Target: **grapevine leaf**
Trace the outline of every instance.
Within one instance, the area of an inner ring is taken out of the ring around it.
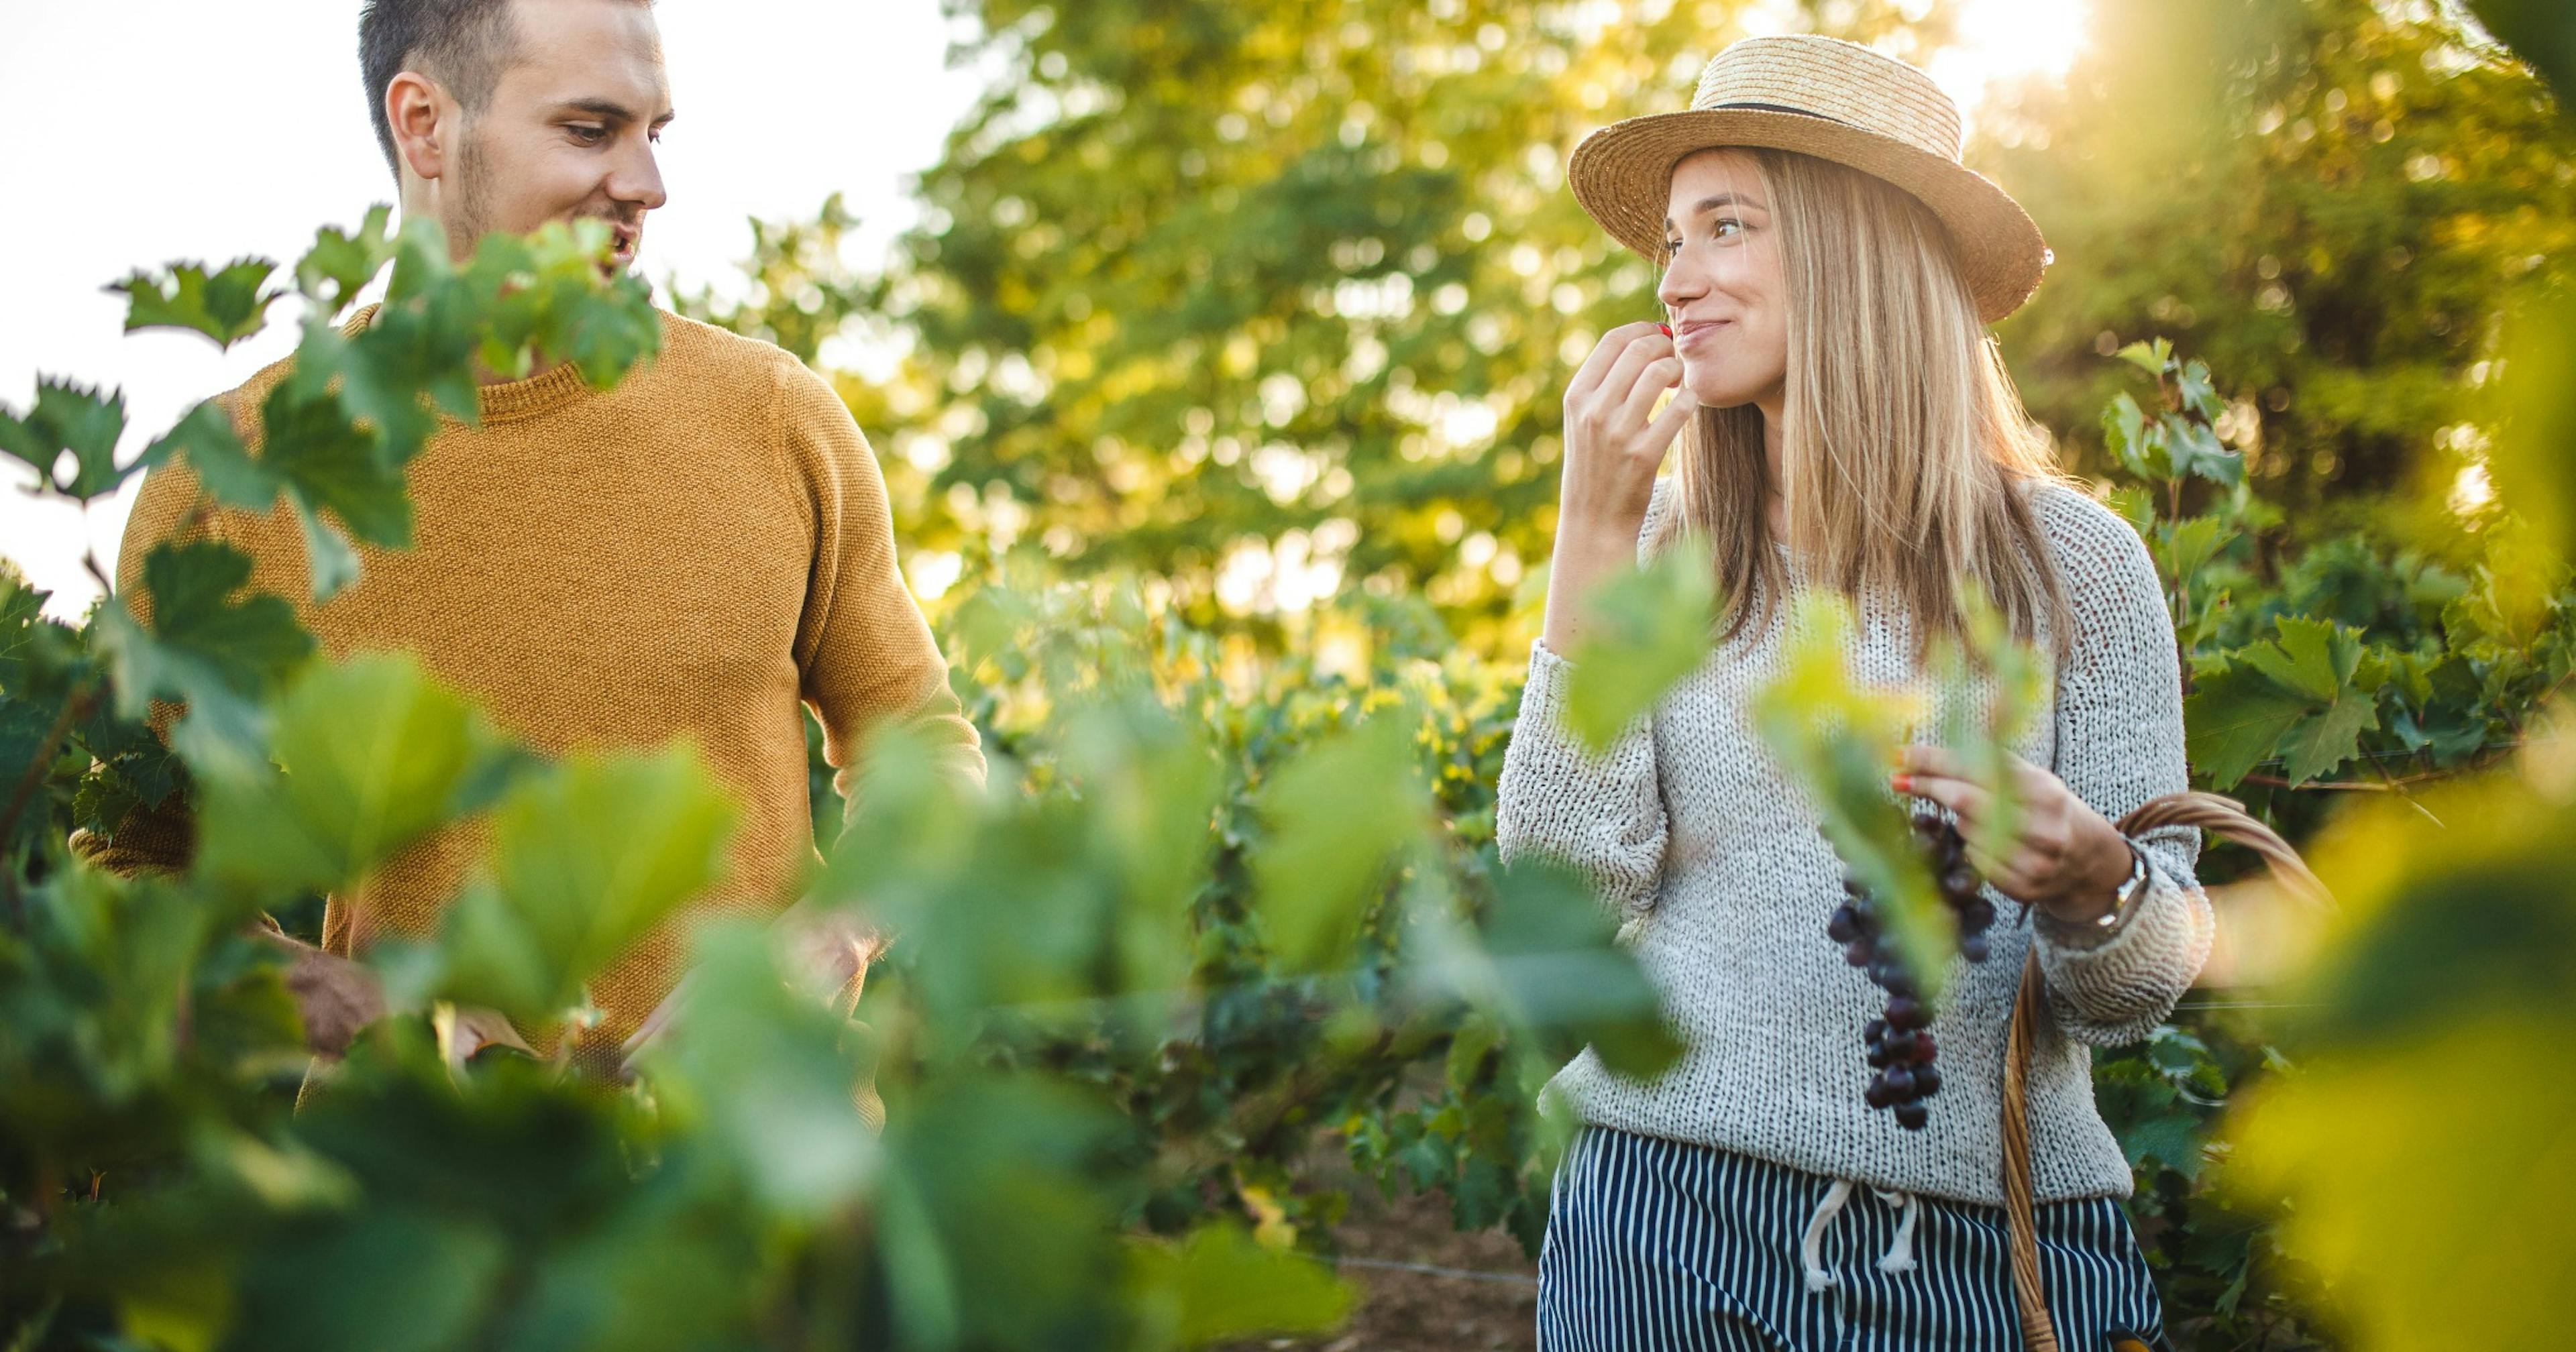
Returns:
[[[283,488],[293,490],[310,509],[332,511],[358,540],[388,548],[407,548],[412,540],[413,512],[401,466],[387,462],[378,439],[352,420],[349,410],[331,393],[307,394],[292,380],[280,382],[262,404],[264,436],[260,459]]]
[[[2312,701],[2302,694],[2286,689],[2251,666],[2212,664],[2196,667],[2194,689],[2186,701],[2186,751],[2210,788],[2223,792],[2240,782],[2257,764],[2273,755],[2283,736],[2311,711]]]
[[[357,580],[361,570],[360,561],[350,541],[340,528],[322,519],[299,493],[288,495],[304,541],[309,568],[311,593],[315,603],[326,601]]]
[[[433,682],[410,655],[366,654],[341,663],[312,663],[289,685],[274,708],[269,761],[256,774],[212,776],[202,785],[199,805],[201,866],[217,878],[280,889],[331,890],[366,872],[392,852],[446,821],[483,764],[502,753],[498,742],[462,699]]]
[[[2120,464],[2138,477],[2149,477],[2143,456],[2142,442],[2147,424],[2146,415],[2131,395],[2124,391],[2116,395],[2103,412],[2101,421],[2106,447]]]
[[[851,1095],[868,1068],[846,1045],[846,1024],[822,1002],[800,996],[779,965],[768,927],[734,921],[707,929],[696,943],[684,1010],[667,1042],[657,1042],[645,1060],[660,1094],[681,1118],[701,1121],[749,1180],[763,1207],[783,1215],[819,1219],[841,1209],[873,1178],[881,1157],[875,1138],[861,1129]]]
[[[2286,615],[2275,622],[2279,641],[2253,644],[2240,651],[2238,658],[2285,688],[2319,702],[2331,702],[2350,681],[2360,657],[2358,634],[2328,621]]]
[[[315,244],[296,265],[297,288],[315,303],[324,316],[336,316],[347,308],[393,255],[393,245],[388,235],[391,207],[380,204],[370,209],[354,235],[331,226],[318,231]]]
[[[2164,371],[2172,353],[2171,342],[2159,336],[2150,342],[2144,340],[2133,342],[2121,348],[2116,355],[2121,360],[2127,361],[2152,376],[2160,376]]]
[[[1613,921],[1578,874],[1559,866],[1535,863],[1513,868],[1502,879],[1485,925],[1485,945],[1495,967],[1495,990],[1503,1015],[1559,1061],[1589,1044],[1613,1073],[1636,1078],[1649,1078],[1669,1065],[1682,1049],[1661,1014],[1656,993],[1631,955],[1617,945]]]
[[[1130,1302],[1147,1331],[1143,1346],[1195,1348],[1265,1336],[1328,1333],[1340,1326],[1357,1294],[1321,1263],[1301,1253],[1276,1251],[1259,1243],[1240,1225],[1221,1221],[1202,1225],[1179,1241],[1144,1238],[1130,1240]]]
[[[516,783],[493,810],[488,876],[450,907],[441,943],[448,968],[442,993],[461,1002],[488,1005],[515,1019],[542,1021],[578,1003],[582,984],[610,964],[669,913],[716,879],[737,812],[694,752],[684,746],[649,754],[582,755]]]
[[[2189,584],[2216,553],[2233,539],[2233,531],[2215,516],[2201,516],[2173,523],[2164,533],[2162,558],[2169,583],[2178,591],[2187,591]]]
[[[1568,659],[1574,664],[1562,709],[1567,730],[1596,753],[1604,751],[1675,683],[1700,666],[1710,654],[1715,595],[1713,566],[1704,547],[1689,541],[1668,550],[1644,567],[1626,570],[1604,583],[1590,601],[1591,625]]]
[[[243,257],[210,274],[203,262],[172,263],[165,279],[141,270],[106,290],[128,296],[128,311],[123,330],[129,333],[151,327],[173,327],[197,331],[224,349],[264,328],[267,308],[284,293],[267,285],[278,264],[265,258]]]
[[[115,450],[125,428],[125,404],[122,390],[102,396],[97,387],[84,387],[50,377],[39,378],[35,402],[23,417],[0,405],[0,450],[32,466],[41,482],[59,492],[83,501],[115,490],[127,477],[145,467],[142,461],[120,470],[115,461]],[[68,480],[57,474],[57,464],[68,453],[74,464]]]
[[[2378,702],[2359,690],[2355,690],[2281,735],[2282,776],[2297,786],[2362,755],[2362,735],[2379,727]]]
[[[2203,420],[2215,419],[2221,408],[2210,373],[2205,363],[2195,360],[2182,365],[2176,377],[2177,391],[2186,411]]]
[[[1753,701],[1753,721],[1765,744],[1804,788],[1819,812],[1820,827],[1852,877],[1874,896],[1900,956],[1927,998],[1939,998],[1956,936],[1928,867],[1914,845],[1909,815],[1890,791],[1888,772],[1921,712],[1921,701],[1902,691],[1866,687],[1852,679],[1847,656],[1854,621],[1848,604],[1836,594],[1822,593],[1801,598],[1789,621],[1791,638],[1781,670]]]
[[[254,511],[264,510],[274,502],[279,489],[279,478],[244,446],[227,411],[212,400],[198,403],[153,446],[146,458],[161,459],[175,454],[184,458],[206,492],[223,505]]]
[[[212,755],[220,746],[236,750],[257,745],[262,722],[258,704],[313,652],[313,643],[284,599],[264,593],[234,598],[252,579],[252,560],[236,549],[213,540],[155,545],[143,565],[143,589],[149,600],[150,624],[141,623],[120,597],[100,612],[98,645],[114,665],[121,717],[141,720],[154,698],[188,704],[187,730],[213,740],[190,739],[182,748]]]
[[[1282,962],[1295,970],[1328,968],[1349,951],[1394,856],[1424,830],[1428,804],[1414,764],[1411,724],[1391,711],[1316,746],[1281,768],[1260,793],[1259,809],[1272,834],[1254,857],[1252,868],[1269,939]]]

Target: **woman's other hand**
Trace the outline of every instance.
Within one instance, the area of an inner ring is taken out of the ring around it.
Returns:
[[[1896,790],[1946,807],[1957,819],[1969,847],[1969,861],[1996,890],[2070,924],[2091,923],[2110,911],[2132,868],[2131,845],[2112,823],[2075,795],[2056,775],[2008,754],[2004,767],[2021,808],[2012,838],[1999,844],[1985,840],[1987,819],[1995,798],[1993,786],[1972,779],[1962,758],[1944,747],[1909,746],[1891,783]]]

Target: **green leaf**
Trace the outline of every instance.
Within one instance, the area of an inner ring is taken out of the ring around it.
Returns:
[[[50,377],[39,378],[35,402],[23,418],[0,405],[0,450],[32,466],[40,482],[54,491],[83,501],[115,490],[127,477],[145,467],[142,461],[120,470],[114,456],[125,427],[125,405],[122,391],[103,396],[96,387],[84,387]],[[58,464],[67,453],[74,462],[68,479],[58,473]]]
[[[1271,834],[1253,858],[1252,869],[1267,934],[1280,961],[1296,970],[1318,970],[1335,966],[1347,955],[1365,917],[1382,892],[1380,884],[1397,852],[1420,837],[1426,825],[1428,804],[1414,764],[1412,722],[1389,710],[1352,731],[1324,740],[1281,768],[1259,794],[1259,810]]]
[[[541,1021],[578,1004],[583,983],[621,956],[652,927],[719,877],[737,811],[693,751],[683,746],[652,753],[583,754],[516,783],[494,809],[486,877],[450,906],[440,940],[447,973],[440,993],[463,1002],[488,1005],[515,1019]]]
[[[165,278],[141,271],[106,289],[129,298],[125,332],[154,327],[178,327],[199,332],[224,348],[263,329],[267,308],[283,293],[266,285],[279,265],[265,258],[243,257],[210,274],[203,263],[189,262],[170,264]]]
[[[2178,591],[2187,590],[2189,584],[2214,555],[2234,539],[2234,531],[2215,516],[2201,516],[2173,523],[2163,534],[2161,558],[2167,580]]]
[[[2284,761],[2284,776],[2293,786],[2309,782],[2359,757],[2359,734],[2378,727],[2375,702],[2367,693],[2349,692],[2322,712],[2305,721],[2284,735],[2279,745]]]
[[[220,504],[252,511],[264,510],[273,504],[279,489],[279,479],[244,447],[231,417],[217,401],[199,402],[147,452],[146,460],[156,462],[174,455],[183,456],[204,490]]]
[[[361,572],[361,564],[354,547],[340,528],[322,519],[300,493],[290,493],[289,498],[303,538],[309,568],[312,597],[316,603],[327,601],[357,580]]]
[[[146,627],[120,597],[100,611],[97,644],[114,666],[120,715],[131,720],[145,717],[151,699],[186,703],[189,714],[173,741],[184,753],[208,758],[252,752],[259,744],[263,720],[258,705],[315,647],[285,600],[266,593],[235,597],[250,581],[254,565],[248,555],[216,541],[157,544],[145,558],[142,581],[151,620]]]
[[[2312,710],[2312,699],[2285,688],[2250,666],[2212,664],[2196,667],[2194,689],[2185,702],[2187,755],[2210,788],[2223,792],[2235,786],[2259,763],[2272,756],[2284,735]]]
[[[2209,370],[2203,361],[2194,360],[2182,365],[2176,377],[2177,391],[2186,411],[2205,421],[2215,419],[2221,410],[2221,403],[2216,394]]]
[[[354,234],[329,226],[317,232],[316,243],[296,265],[297,289],[314,302],[323,317],[336,316],[347,308],[393,255],[393,244],[387,233],[392,209],[382,203],[371,208]]]
[[[1752,718],[1757,733],[1816,805],[1822,830],[1847,869],[1875,897],[1898,951],[1928,999],[1940,997],[1956,936],[1927,864],[1914,845],[1908,809],[1898,803],[1887,776],[1921,712],[1921,700],[1902,690],[1866,687],[1853,679],[1848,660],[1854,623],[1848,602],[1833,592],[1815,592],[1801,597],[1791,613],[1785,657],[1778,673],[1753,699]]]
[[[1355,1304],[1357,1293],[1323,1264],[1301,1253],[1264,1248],[1241,1225],[1220,1221],[1199,1226],[1179,1241],[1144,1238],[1130,1240],[1130,1299],[1144,1330],[1139,1344],[1148,1349],[1193,1348],[1264,1336],[1327,1333],[1339,1327]]]
[[[1711,650],[1716,599],[1713,566],[1703,543],[1688,540],[1666,551],[1646,567],[1624,571],[1603,584],[1589,602],[1590,626],[1568,659],[1574,665],[1562,710],[1568,731],[1597,753],[1606,749],[1677,682],[1705,662]]]
[[[307,392],[293,379],[281,382],[262,403],[263,439],[259,460],[282,488],[298,495],[309,509],[332,511],[357,539],[386,548],[407,548],[412,540],[413,512],[403,468],[384,454],[382,441],[354,421],[339,396],[328,392]]]
[[[1493,989],[1482,993],[1508,1022],[1530,1036],[1558,1062],[1588,1044],[1614,1074],[1643,1079],[1662,1072],[1679,1054],[1683,1047],[1663,1016],[1656,992],[1629,952],[1616,943],[1616,926],[1582,878],[1559,865],[1534,863],[1512,869],[1501,879],[1484,926],[1484,945],[1492,961]]]
[[[2116,355],[2119,360],[2127,361],[2152,376],[2162,376],[2171,357],[2172,347],[2168,340],[2158,336],[2150,342],[2145,340],[2133,342],[2121,348]]]
[[[463,806],[464,793],[505,749],[463,699],[433,682],[409,655],[364,654],[340,663],[312,663],[289,686],[274,707],[269,749],[275,767],[257,775],[211,775],[199,786],[200,865],[211,877],[278,890],[331,890],[360,877],[393,852],[437,827]]]
[[[821,1001],[800,993],[782,970],[774,950],[775,932],[767,926],[733,920],[702,931],[672,1032],[645,1057],[655,1086],[679,1121],[703,1123],[733,1171],[748,1179],[759,1204],[772,1214],[820,1221],[848,1206],[871,1182],[881,1159],[877,1141],[863,1126],[852,1095],[868,1074],[868,1061],[850,1051],[851,1028]]]
[[[2145,413],[2130,394],[2124,391],[2118,394],[2104,410],[2101,421],[2106,447],[2118,463],[2139,477],[2151,477],[2146,468],[2143,442],[2147,421]]]
[[[2320,702],[2330,702],[2348,684],[2360,658],[2358,634],[2328,621],[2285,615],[2275,622],[2279,641],[2253,644],[2237,654],[2238,658],[2284,687]]]

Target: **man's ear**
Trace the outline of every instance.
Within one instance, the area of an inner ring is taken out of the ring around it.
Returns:
[[[442,177],[457,133],[454,103],[433,79],[408,69],[394,76],[386,89],[386,111],[397,158],[415,177],[432,182]]]

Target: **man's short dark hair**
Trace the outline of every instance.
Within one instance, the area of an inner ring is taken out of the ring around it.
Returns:
[[[399,181],[400,167],[386,106],[386,95],[393,78],[408,68],[435,78],[469,113],[480,112],[488,103],[512,57],[516,37],[510,0],[365,0],[359,24],[360,59],[372,120],[380,146]]]

